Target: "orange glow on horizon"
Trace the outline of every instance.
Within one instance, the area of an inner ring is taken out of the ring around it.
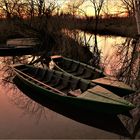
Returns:
[[[58,0],[57,2],[57,6],[59,6],[60,10],[59,8],[59,13],[64,12],[62,13],[68,14],[66,13],[71,14],[81,17],[82,16],[83,18],[86,14],[86,16],[94,16],[95,14],[93,3],[89,2],[91,1],[86,1],[76,9],[75,6],[78,5],[78,1],[70,0],[64,1],[66,0]],[[119,0],[117,1],[106,1],[103,6],[101,11],[100,14],[102,17],[110,16],[114,17],[113,16],[125,17],[128,16],[126,12],[123,8]],[[22,18],[28,18],[26,17],[28,16],[23,13],[21,13]],[[53,15],[55,15],[58,11],[57,7],[55,11],[54,9]],[[6,16],[2,14],[0,14],[1,17],[5,18]],[[54,0],[49,0],[52,1]],[[2,13],[1,11],[0,13]]]
[[[109,1],[105,3],[104,4],[102,8],[102,10],[100,14],[101,15],[105,15],[107,14],[113,16],[118,16],[123,17],[127,16],[127,12],[123,9],[121,2],[119,0],[117,1]],[[92,3],[88,1],[84,2],[79,8],[80,9],[76,11],[78,12],[75,12],[76,15],[85,16],[83,15],[92,16],[96,15],[94,13],[94,7]],[[69,10],[68,5],[69,5],[70,5],[74,4],[70,1],[69,4],[68,4],[68,2],[63,5],[62,6],[61,8],[64,13],[66,13],[70,12],[70,8]]]

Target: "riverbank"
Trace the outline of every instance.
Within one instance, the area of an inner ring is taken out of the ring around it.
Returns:
[[[136,36],[137,34],[137,30],[135,18],[133,17],[127,18],[129,17],[111,17],[113,18],[108,18],[100,19],[98,25],[98,34],[103,35],[110,35],[126,37],[132,37],[132,38]],[[67,25],[68,28],[71,29],[78,29],[86,32],[93,33],[95,32],[95,19],[93,18],[82,19],[78,19],[74,18],[76,19],[68,19],[64,21],[65,23],[65,27]],[[69,24],[66,23],[67,21]]]
[[[99,22],[98,29],[98,33],[102,35],[112,35],[126,37],[132,37],[132,38],[136,36],[137,34],[137,30],[135,20],[134,18],[111,18],[109,19],[101,19]],[[87,26],[88,27],[84,29],[91,33],[94,32],[95,28],[94,30],[94,26],[95,22],[94,21],[93,25]]]
[[[135,18],[121,17],[115,17],[111,18],[101,19],[99,20],[98,29],[98,34],[103,35],[111,35],[118,36],[129,37],[133,38],[134,37],[137,35],[137,30],[136,25]],[[65,29],[76,30],[76,29],[91,33],[94,33],[95,31],[95,22],[94,18],[88,17],[90,18],[76,18],[71,16],[65,15],[62,16],[57,16],[49,17],[47,23],[51,32],[58,32],[63,29]],[[13,19],[11,20],[1,19],[0,22],[0,43],[2,43],[6,42],[6,40],[10,38],[25,37],[32,37],[28,35],[30,34],[23,33],[23,30],[25,30],[25,26],[24,28],[20,27],[18,27],[16,23],[17,21]],[[33,26],[35,26],[34,29],[36,29],[38,28],[38,24],[43,21],[37,21],[40,19],[35,18],[35,22]],[[27,32],[29,33],[29,28]],[[22,22],[24,22],[23,19]]]

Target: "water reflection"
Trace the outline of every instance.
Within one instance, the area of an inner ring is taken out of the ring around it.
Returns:
[[[126,137],[135,138],[139,138],[139,134],[140,130],[139,125],[140,127],[140,120],[139,115],[140,117],[140,111],[138,107],[134,109],[131,113],[132,113],[132,119],[122,115],[116,116],[111,116],[104,114],[96,114],[93,112],[89,112],[75,108],[71,108],[70,106],[65,106],[59,103],[51,101],[50,99],[48,100],[42,95],[41,95],[35,91],[31,91],[28,87],[25,88],[18,84],[18,79],[15,78],[14,80],[19,89],[26,95],[31,99],[35,101],[43,106],[48,108],[54,111],[72,119],[85,124],[104,130],[111,132],[116,133],[122,136]],[[47,117],[47,114],[46,115]]]
[[[28,63],[35,60],[35,57],[31,56],[24,56],[22,57],[6,57],[0,58],[0,75],[5,79],[0,82],[2,87],[7,87],[6,93],[7,97],[11,103],[15,105],[19,108],[24,111],[22,115],[29,115],[34,119],[37,124],[43,119],[47,120],[48,117],[52,117],[54,114],[52,110],[56,112],[74,120],[78,122],[110,132],[126,137],[136,138],[140,138],[140,105],[139,107],[140,101],[140,92],[138,91],[132,95],[125,97],[134,104],[137,106],[131,113],[132,115],[132,119],[121,115],[117,116],[109,116],[102,114],[95,114],[92,112],[86,112],[83,110],[75,109],[71,109],[68,105],[67,107],[57,103],[55,103],[40,96],[34,91],[32,91],[28,88],[24,89],[17,83],[19,89],[7,82],[10,78],[11,83],[11,77],[13,77],[13,73],[11,71],[7,66],[16,63]],[[133,61],[130,61],[134,53],[134,49],[136,49],[133,45],[132,39],[117,38],[107,37],[98,37],[98,46],[102,52],[102,64],[105,68],[106,73],[118,75],[118,78],[125,81],[125,82],[129,81],[131,85],[135,84],[137,78],[138,72],[137,70],[139,66],[136,62],[140,62],[135,59],[139,57],[134,57]],[[129,70],[134,71],[132,72],[126,70],[124,73],[125,68],[129,65],[124,65],[124,59],[126,63],[132,66]],[[136,83],[138,88],[140,83]],[[120,70],[122,70],[122,74],[121,75]],[[130,82],[135,81],[134,84]],[[20,92],[21,90],[25,95]],[[131,73],[131,78],[130,76]]]
[[[23,110],[22,117],[27,115],[34,119],[38,125],[42,118],[47,120],[48,117],[52,117],[54,114],[52,111],[52,110],[56,112],[74,120],[81,123],[110,132],[123,136],[128,137],[130,137],[130,135],[126,128],[123,125],[117,116],[111,116],[104,114],[96,114],[92,112],[89,112],[75,108],[71,108],[70,106],[65,106],[59,103],[54,102],[50,100],[48,100],[39,94],[35,91],[31,91],[29,87],[22,87],[22,84],[19,84],[18,79],[14,78],[13,81],[16,83],[17,87],[10,83],[6,80],[2,80],[0,84],[4,87],[8,87],[7,88],[5,91],[5,93],[10,103],[16,105],[19,109]],[[22,94],[21,92],[22,90]],[[115,129],[114,127],[115,125]]]
[[[125,42],[126,38],[122,37],[108,36],[97,36],[98,48],[100,52],[100,56],[101,54],[100,59],[101,59],[100,62],[101,67],[104,69],[105,73],[110,75],[114,75],[112,68],[114,68],[113,65],[116,62],[113,60],[114,55],[119,47],[119,45],[123,44]],[[89,40],[89,43],[91,52],[93,52],[94,40],[94,38],[91,38],[91,34],[86,34],[87,39],[85,40]],[[85,33],[80,33],[83,34]],[[116,66],[115,68],[117,68]]]
[[[118,52],[119,47],[121,46],[125,46],[126,42],[129,42],[127,41],[132,39],[128,38],[112,36],[96,36],[93,34],[88,33],[80,31],[80,30],[72,30],[63,29],[63,31],[62,32],[71,38],[72,38],[78,42],[80,44],[86,48],[91,51],[92,55],[89,61],[90,65],[98,67],[102,68],[105,72],[105,73],[110,75],[114,75],[114,69],[119,70],[119,69],[121,66],[122,65],[117,66],[117,64],[114,68],[114,64],[117,62],[116,57],[117,56],[118,60],[119,60],[118,56],[123,55],[120,53],[118,53],[116,55],[116,52]],[[125,51],[126,50],[122,50],[122,53]],[[83,54],[86,55],[86,52]]]
[[[5,80],[3,79],[0,84],[4,87],[8,87],[5,91],[5,93],[10,102],[15,105],[20,109],[23,110],[22,117],[28,115],[29,115],[33,118],[34,118],[36,123],[40,123],[39,122],[43,117],[43,119],[47,119],[47,111],[48,111],[50,110],[48,109],[43,107],[42,105],[38,104],[33,100],[32,100],[26,96],[24,96],[21,92],[17,87],[18,86],[13,85],[13,82],[11,85],[11,81]],[[49,116],[51,114],[49,111]]]
[[[139,84],[137,81],[139,72],[139,65],[140,67],[139,58],[139,45],[137,41],[136,43],[136,39],[130,38],[119,37],[107,36],[97,36],[98,44],[98,48],[101,52],[101,59],[100,64],[103,69],[104,69],[105,73],[110,75],[117,76],[117,78],[134,87],[139,88],[140,85]],[[91,34],[86,34],[87,39],[85,40],[89,40],[89,45],[91,46],[90,50],[92,51],[92,46],[94,46],[94,39],[91,38]],[[85,34],[82,31],[81,35]]]
[[[29,58],[30,60],[33,56],[28,55],[26,56],[27,55],[20,57],[15,56],[13,57],[9,56],[11,57],[0,57],[0,63],[1,61],[0,68],[0,75],[2,75],[2,79],[6,81],[12,81],[13,75],[13,74],[10,67],[9,66],[14,64],[17,63],[15,64],[19,63],[23,63],[28,64],[29,62]]]
[[[129,84],[133,86],[133,87],[136,86],[136,88],[139,87],[138,83],[135,83],[138,81],[136,81],[138,76],[139,70],[139,65],[140,67],[139,60],[139,44],[138,46],[135,40],[135,39],[128,38],[122,43],[124,44],[119,44],[116,49],[116,51],[112,54],[112,70],[114,73],[119,79],[124,81],[124,82]],[[114,62],[116,63],[113,64],[113,62]]]
[[[25,96],[21,95],[21,92],[18,97],[17,94],[14,98],[13,95],[11,99],[10,97],[10,101],[16,105],[16,106],[22,110],[23,110],[22,117],[27,116],[25,115],[29,116],[33,119],[35,123],[39,124],[39,120],[40,121],[43,119],[47,119],[47,113],[46,113],[48,110],[42,106],[38,104],[32,100],[31,100]],[[51,110],[49,113],[50,116],[51,112]]]
[[[110,132],[117,133],[117,134],[125,136],[130,137],[130,135],[126,128],[123,125],[117,116],[112,116],[105,114],[99,114],[92,112],[88,112],[84,110],[82,110],[78,108],[72,108],[69,106],[64,106],[64,105],[57,102],[54,102],[49,99],[49,100],[43,95],[40,94],[35,91],[31,90],[28,86],[24,87],[23,86],[18,83],[20,83],[17,78],[14,78],[14,81],[20,90],[25,94],[33,100],[42,105],[42,106],[41,106],[37,104],[39,108],[43,106],[46,107],[54,111],[70,118],[82,123],[86,124],[90,126],[96,127]],[[28,98],[26,102],[27,105],[23,106],[28,108],[28,102],[29,98]],[[34,113],[34,106],[32,109]],[[36,105],[32,104],[31,107]],[[32,101],[29,102],[32,103]],[[31,110],[30,112],[32,112]],[[36,111],[35,113],[37,113]],[[115,125],[115,129],[114,127]],[[47,114],[46,115],[47,117]]]

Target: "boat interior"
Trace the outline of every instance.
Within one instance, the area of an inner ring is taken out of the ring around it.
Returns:
[[[80,77],[88,80],[92,80],[98,78],[104,77],[105,76],[102,71],[99,70],[95,68],[90,66],[83,63],[72,60],[63,59],[63,57],[60,61],[60,57],[58,61],[56,60],[58,59],[54,60],[54,61],[57,67],[56,68],[57,70],[61,70],[62,69],[68,73],[72,74],[72,75]]]
[[[71,75],[67,75],[66,73],[58,71],[48,69],[36,68],[33,67],[25,68],[26,67],[18,69],[30,76],[36,79],[41,82],[46,84],[64,93],[67,95],[73,96],[77,96],[79,95],[88,89],[93,87],[96,85],[94,84],[89,82],[83,79],[79,78],[76,77]]]

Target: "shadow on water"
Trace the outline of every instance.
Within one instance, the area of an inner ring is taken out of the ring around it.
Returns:
[[[136,125],[133,133],[132,137],[135,138],[137,134],[140,130],[140,120],[139,120]]]
[[[17,87],[26,95],[34,101],[49,109],[53,110],[53,111],[58,113],[71,119],[84,124],[101,129],[107,131],[118,134],[119,135],[126,137],[131,137],[129,133],[120,120],[117,116],[115,116],[104,114],[99,114],[92,112],[87,111],[77,108],[72,108],[72,107],[67,105],[67,106],[57,102],[54,102],[49,99],[43,95],[41,94],[39,94],[35,91],[31,90],[29,86],[22,84],[16,76],[13,80]]]

